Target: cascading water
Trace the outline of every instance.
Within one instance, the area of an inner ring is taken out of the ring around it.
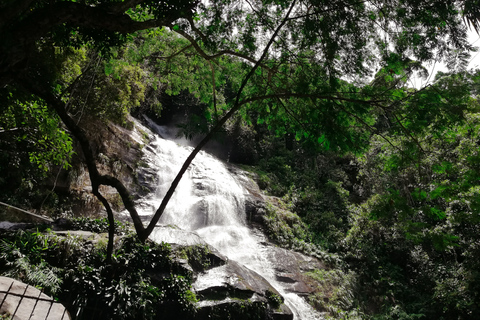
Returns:
[[[305,320],[321,319],[320,315],[313,310],[302,298],[293,293],[287,293],[275,279],[275,273],[271,263],[268,259],[268,246],[264,245],[266,239],[260,232],[250,229],[246,226],[244,190],[221,161],[204,152],[200,152],[195,159],[183,177],[159,222],[162,225],[174,225],[182,229],[195,232],[207,243],[215,248],[229,259],[240,263],[264,277],[285,299],[286,304],[294,314],[294,319]],[[152,178],[158,186],[156,191],[142,200],[140,214],[150,217],[159,206],[172,181],[192,149],[191,147],[183,146],[172,140],[166,140],[156,135],[147,148],[145,158],[152,173]],[[169,135],[165,127],[159,127],[147,119],[153,129],[164,137]],[[166,241],[165,236],[153,231],[151,238],[155,241]],[[154,170],[158,173],[155,178]]]

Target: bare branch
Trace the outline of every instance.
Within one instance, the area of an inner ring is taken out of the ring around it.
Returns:
[[[41,87],[40,82],[29,79],[20,79],[19,83],[23,85],[28,90],[42,99],[57,112],[62,121],[68,129],[78,141],[84,155],[92,187],[92,191],[96,196],[100,195],[99,200],[103,202],[99,190],[100,185],[107,185],[115,188],[121,197],[124,204],[131,217],[138,236],[143,241],[147,238],[143,224],[136,210],[135,205],[130,194],[126,188],[117,178],[107,175],[101,175],[97,168],[93,150],[85,133],[67,113],[65,107],[65,103],[59,99],[53,94]],[[106,207],[107,212],[108,214],[108,207]]]
[[[169,56],[160,56],[156,55],[156,53],[151,54],[149,57],[152,57],[161,60],[166,60],[168,61],[181,54],[188,50],[190,48],[192,48],[192,45],[189,45]]]
[[[152,218],[149,224],[145,230],[145,235],[148,237],[154,229],[158,221],[162,215],[168,203],[185,172],[186,172],[191,163],[200,151],[214,135],[226,122],[229,119],[240,109],[243,104],[240,103],[240,96],[248,82],[253,75],[256,69],[260,67],[262,61],[266,56],[271,46],[278,34],[285,24],[297,1],[293,1],[286,15],[273,34],[263,51],[262,55],[243,80],[236,97],[233,107],[220,119],[212,130],[204,137],[187,158],[181,168],[163,199],[162,202]]]
[[[177,30],[173,29],[173,25],[170,25],[171,30],[181,35],[190,42],[195,49],[203,58],[207,60],[211,60],[225,55],[235,56],[250,62],[254,64],[262,60],[256,60],[251,57],[247,55],[232,51],[233,50],[223,50],[216,53],[212,55],[207,54],[200,46],[191,35],[182,30]],[[261,63],[258,65],[267,70],[271,71],[273,70],[264,64]]]

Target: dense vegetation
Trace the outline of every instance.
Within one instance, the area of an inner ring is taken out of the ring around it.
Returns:
[[[341,257],[340,266],[325,274],[311,276],[324,282],[324,291],[334,291],[332,287],[338,286],[340,292],[311,298],[313,303],[339,317],[345,316],[365,318],[369,315],[379,319],[475,319],[478,315],[478,293],[479,279],[477,257],[479,248],[476,243],[478,238],[478,161],[476,157],[479,129],[476,101],[470,98],[476,86],[466,91],[465,103],[470,106],[464,110],[465,122],[459,123],[440,133],[436,129],[438,116],[428,119],[429,128],[422,128],[422,134],[418,133],[418,143],[413,146],[409,137],[399,135],[390,128],[382,133],[382,137],[371,137],[368,151],[360,155],[348,154],[341,156],[331,152],[310,153],[308,143],[297,141],[295,154],[286,148],[284,140],[273,139],[268,142],[274,145],[261,159],[255,168],[269,193],[281,196],[287,208],[301,217],[301,224],[292,217],[284,217],[286,223],[280,228],[274,226],[274,239],[288,247],[304,250],[305,246],[298,244],[298,240],[312,242]],[[456,90],[466,85],[458,79],[474,85],[478,72],[442,75],[432,88],[454,82]],[[298,158],[298,150],[303,156]]]
[[[173,252],[168,244],[141,243],[126,225],[121,224],[122,238],[116,249],[113,263],[105,266],[106,238],[85,239],[77,235],[68,235],[60,236],[47,229],[42,232],[20,231],[3,234],[0,241],[1,255],[0,268],[2,275],[16,278],[36,286],[54,297],[66,306],[72,316],[77,319],[154,319],[160,315],[185,319],[193,319],[195,312],[194,304],[197,298],[190,290],[192,274],[175,261]],[[74,219],[72,228],[102,233],[108,230],[108,220]],[[167,274],[166,278],[152,277],[151,274]]]
[[[59,166],[68,171],[81,160],[88,169],[93,192],[108,213],[110,238],[104,258],[113,263],[113,206],[98,189],[103,185],[114,187],[131,216],[139,239],[145,241],[163,212],[168,195],[147,228],[138,217],[129,189],[113,174],[101,174],[97,167],[101,157],[93,147],[92,121],[112,121],[129,128],[127,114],[148,112],[161,119],[171,112],[172,97],[179,97],[195,108],[187,108],[188,119],[180,124],[185,137],[205,136],[185,164],[184,171],[197,152],[212,138],[229,139],[241,151],[234,160],[246,163],[258,174],[260,186],[273,196],[281,197],[287,213],[269,212],[272,239],[292,248],[307,241],[340,257],[330,273],[310,275],[324,282],[326,291],[341,288],[340,292],[312,298],[312,304],[338,318],[413,319],[476,319],[480,313],[479,217],[479,159],[480,123],[478,99],[480,72],[465,69],[471,47],[466,40],[466,23],[478,28],[478,10],[473,1],[264,1],[178,2],[174,4],[150,1],[30,1],[2,1],[0,20],[0,161],[0,201],[60,214],[69,202],[43,186],[58,173]],[[412,77],[431,77],[424,66],[431,62],[444,62],[450,71],[437,74],[428,86],[416,89],[410,85]]]

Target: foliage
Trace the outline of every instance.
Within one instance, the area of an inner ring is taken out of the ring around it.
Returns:
[[[441,74],[434,85],[415,94],[414,98],[403,101],[400,108],[402,125],[408,128],[408,132],[394,124],[384,131],[383,136],[371,139],[371,150],[361,160],[360,178],[373,195],[365,202],[351,211],[352,226],[345,240],[344,247],[348,264],[359,274],[359,281],[367,292],[374,292],[370,297],[364,296],[365,306],[376,305],[376,310],[369,310],[379,319],[396,317],[404,319],[427,318],[447,319],[454,317],[469,319],[478,312],[476,306],[478,280],[475,269],[469,257],[477,251],[475,234],[478,227],[476,202],[477,192],[476,168],[475,155],[478,148],[475,144],[478,135],[476,91],[477,72],[466,72],[457,74]],[[413,103],[421,106],[415,115],[409,115]]]
[[[267,204],[267,212],[264,218],[270,238],[283,246],[291,247],[295,247],[297,243],[305,242],[309,242],[309,234],[306,227],[298,216],[291,212],[274,207],[272,204]]]
[[[76,114],[79,121],[84,117],[94,117],[103,121],[110,121],[126,126],[126,118],[132,109],[138,108],[145,100],[148,83],[146,72],[138,66],[119,57],[123,53],[112,50],[111,57],[104,57],[95,51],[85,50],[72,50],[67,59],[63,64],[60,70],[67,70],[67,74],[61,74],[56,84],[56,89],[64,95],[69,94],[68,102],[72,113]]]
[[[65,274],[67,284],[64,288],[64,294],[69,300],[65,302],[75,311],[78,317],[112,317],[124,319],[153,319],[159,314],[171,314],[175,309],[178,316],[186,316],[194,312],[193,304],[195,299],[190,290],[190,280],[181,274],[169,273],[182,271],[176,269],[169,257],[170,249],[168,245],[142,244],[132,234],[123,240],[122,245],[114,254],[114,265],[108,266],[101,264],[101,259],[94,264],[88,263],[82,264]],[[168,273],[164,278],[160,279],[151,278],[150,275],[165,273]]]
[[[258,164],[253,170],[257,173],[259,186],[270,194],[281,196],[288,208],[301,218],[302,222],[308,226],[309,240],[325,249],[337,250],[339,241],[343,239],[349,227],[349,202],[361,196],[356,188],[355,174],[357,169],[354,159],[350,154],[340,158],[337,154],[330,152],[322,152],[310,149],[311,145],[305,141],[294,142],[292,148],[296,150],[295,153],[286,149],[285,142],[269,135],[268,131],[264,135],[263,141],[258,148],[262,150]]]
[[[70,166],[70,160],[74,153],[72,139],[62,125],[58,116],[48,108],[44,101],[36,99],[20,90],[14,90],[9,87],[0,89],[0,169],[2,173],[0,179],[0,190],[2,190],[2,200],[14,204],[32,206],[46,198],[43,191],[36,188],[50,173],[49,169],[56,167],[62,167],[67,170]]]
[[[70,257],[75,254],[79,253],[81,249],[78,239],[72,238],[62,238],[56,237],[51,234],[43,234],[38,231],[33,233],[29,232],[20,231],[16,233],[3,235],[0,243],[2,262],[0,268],[3,275],[13,277],[36,286],[42,289],[48,294],[57,295],[61,288],[63,283],[61,273],[63,267],[73,262]]]
[[[225,1],[208,3],[193,1],[73,1],[61,0],[48,2],[8,1],[1,4],[0,25],[0,147],[8,152],[0,154],[1,189],[32,190],[43,172],[57,164],[68,168],[73,143],[58,117],[80,143],[92,182],[92,190],[99,198],[98,185],[115,186],[130,213],[140,236],[144,241],[148,236],[122,183],[97,171],[95,153],[81,128],[90,116],[125,124],[125,115],[135,108],[153,108],[159,114],[163,95],[175,95],[189,91],[203,106],[204,114],[183,127],[185,135],[210,132],[186,162],[185,169],[201,147],[227,123],[240,119],[254,133],[261,160],[259,164],[263,184],[272,195],[284,197],[287,206],[280,210],[270,208],[265,220],[273,238],[283,245],[302,250],[311,248],[308,241],[344,255],[346,265],[356,273],[352,280],[365,290],[343,306],[339,301],[337,317],[357,317],[364,314],[379,318],[471,318],[478,313],[478,221],[479,197],[478,146],[478,72],[462,71],[469,59],[470,47],[462,17],[477,27],[477,13],[471,1],[391,1],[380,3],[350,1]],[[166,249],[151,249],[127,239],[125,244],[137,253],[136,257],[121,249],[114,258],[125,265],[98,266],[103,254],[98,252],[80,261],[78,274],[69,274],[69,284],[83,292],[82,300],[72,301],[82,313],[96,300],[112,307],[105,312],[117,317],[116,310],[132,305],[131,296],[142,302],[131,317],[145,317],[156,312],[151,302],[162,297],[172,300],[161,307],[171,311],[179,304],[185,308],[194,298],[188,290],[190,279],[184,274],[164,279],[154,286],[139,270],[155,270],[162,262],[149,260],[166,254]],[[47,266],[42,246],[23,246],[14,242],[24,250],[33,250],[35,259],[24,259],[11,244],[4,246],[11,256],[32,280],[55,283],[54,278],[38,279],[36,271],[60,272]],[[415,74],[426,77],[425,64],[432,61],[445,63],[450,71],[439,75],[433,84],[421,89],[408,88],[408,82]],[[100,299],[88,290],[92,287],[101,294]]]
[[[11,91],[9,96],[2,107],[4,113],[0,121],[0,127],[7,131],[13,131],[12,141],[5,143],[12,149],[19,146],[15,144],[24,144],[23,150],[28,152],[28,156],[31,162],[37,165],[40,169],[47,170],[47,164],[61,165],[68,169],[68,161],[72,153],[72,141],[68,134],[63,130],[59,130],[59,118],[49,110],[44,102],[40,101],[30,101],[31,97],[19,97]]]
[[[337,266],[340,262],[337,255],[327,252],[313,242],[312,244],[312,233],[298,215],[285,209],[282,203],[278,204],[279,198],[272,201],[271,203],[267,203],[266,213],[264,217],[263,216],[265,231],[270,240],[274,242],[281,247],[301,252],[308,255],[318,258],[332,266]]]
[[[82,217],[77,218],[73,218],[69,220],[69,227],[72,230],[81,230],[88,231],[96,233],[104,233],[108,232],[109,223],[107,218],[100,218],[94,219]],[[130,224],[116,220],[115,221],[115,227],[116,233],[121,235],[130,233],[132,229]]]
[[[190,265],[196,270],[203,271],[208,270],[212,266],[212,262],[209,256],[210,252],[210,248],[206,245],[196,245],[192,246],[188,246],[176,252],[183,258],[187,259]]]
[[[120,2],[105,0],[81,2],[64,0],[51,3],[4,3],[5,21],[0,24],[0,34],[5,40],[0,49],[1,83],[14,85],[32,95],[31,102],[47,101],[79,141],[89,168],[94,193],[99,197],[98,186],[104,184],[114,186],[120,194],[142,239],[153,229],[169,199],[168,195],[145,232],[128,194],[120,181],[98,175],[92,147],[79,126],[84,114],[122,122],[128,111],[150,101],[157,109],[161,102],[156,92],[160,86],[166,94],[176,94],[186,89],[208,106],[205,114],[208,125],[200,130],[186,130],[187,135],[204,130],[210,133],[187,161],[185,169],[198,151],[238,110],[247,123],[263,124],[278,136],[291,135],[296,140],[310,143],[313,149],[360,152],[365,149],[379,114],[396,106],[409,92],[399,87],[414,72],[423,71],[422,62],[443,61],[452,69],[462,66],[468,59],[469,44],[456,2],[428,1],[420,7],[409,0],[377,5],[352,1],[326,1],[320,2],[272,1],[247,2],[227,1],[217,4],[178,0],[175,4],[149,1]],[[358,78],[368,78],[376,67],[380,69],[374,82],[368,85]],[[397,121],[401,128],[409,130],[408,124]]]
[[[315,293],[309,296],[309,301],[318,311],[326,312],[327,318],[340,319],[362,319],[366,315],[359,311],[357,297],[360,291],[356,286],[355,275],[352,271],[346,273],[338,269],[330,270],[316,270],[306,273],[307,281],[314,289]]]
[[[98,246],[88,246],[86,241],[71,236],[63,237],[37,232],[22,232],[2,234],[0,271],[2,275],[13,277],[41,288],[64,304],[75,318],[89,318],[154,319],[159,315],[174,315],[183,319],[189,319],[194,315],[196,298],[190,289],[190,274],[177,265],[170,257],[170,247],[164,244],[142,243],[132,234],[124,237],[114,256],[114,264],[105,266],[103,258],[105,248]],[[159,278],[154,276],[164,274]]]
[[[277,189],[290,210],[296,213],[308,227],[309,238],[323,247],[337,252],[343,261],[329,273],[340,275],[332,278],[311,274],[325,289],[323,294],[344,288],[341,297],[348,298],[349,304],[317,294],[311,301],[318,309],[327,310],[333,318],[413,319],[431,318],[446,319],[457,317],[473,320],[478,311],[476,307],[478,282],[477,264],[472,257],[478,253],[478,205],[477,143],[478,139],[478,71],[440,74],[434,84],[420,91],[400,86],[401,99],[389,96],[394,104],[380,114],[365,155],[339,155],[314,151],[302,139],[291,146],[297,151],[294,159],[282,150],[282,144],[287,145],[284,140],[277,141],[276,148],[265,148],[260,170],[262,186],[270,192]],[[271,234],[283,235],[285,239],[294,239],[292,229],[277,212],[274,218],[269,210],[266,223]],[[342,278],[349,279],[343,288],[341,282]],[[274,139],[264,133],[263,139]]]

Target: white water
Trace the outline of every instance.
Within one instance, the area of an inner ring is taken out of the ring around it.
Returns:
[[[159,222],[162,225],[174,225],[182,229],[196,232],[205,242],[214,247],[225,256],[240,263],[263,276],[285,299],[285,304],[294,312],[294,319],[301,320],[312,320],[321,318],[302,298],[295,294],[285,292],[280,284],[275,279],[275,273],[272,264],[267,257],[268,246],[263,245],[267,239],[260,232],[251,230],[246,226],[245,219],[244,189],[221,161],[204,152],[200,152],[195,159],[183,177]],[[157,191],[142,201],[140,215],[151,216],[159,206],[162,199],[184,161],[191,152],[192,148],[183,146],[172,140],[164,140],[156,135],[145,152],[148,165],[158,173],[157,181],[158,187]],[[165,237],[153,232],[151,238],[157,241],[163,241]],[[165,129],[157,126],[156,131],[166,135]],[[149,123],[152,127],[156,125]]]

